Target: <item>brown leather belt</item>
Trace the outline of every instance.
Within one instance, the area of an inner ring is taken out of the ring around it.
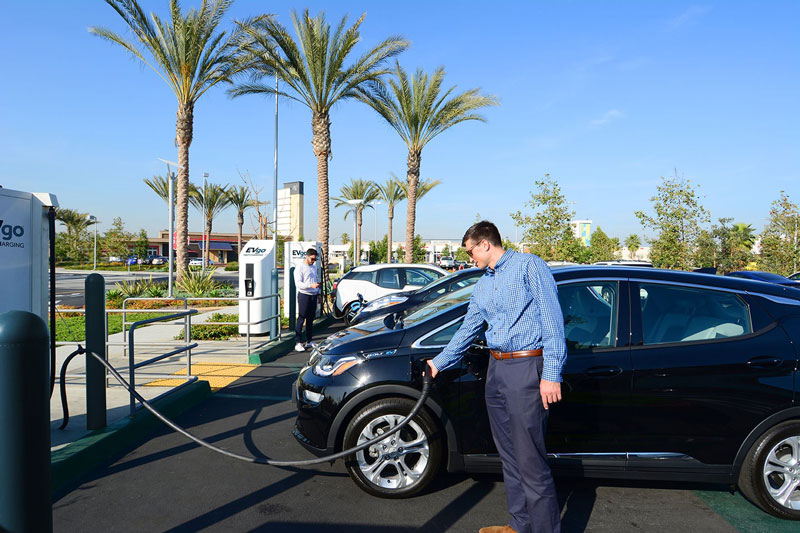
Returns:
[[[507,359],[511,359],[542,356],[544,350],[540,349],[536,349],[534,350],[529,350],[506,352],[501,352],[493,350],[490,350],[490,354],[497,360]]]

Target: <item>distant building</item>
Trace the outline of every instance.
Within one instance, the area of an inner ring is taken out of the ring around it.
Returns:
[[[574,237],[580,240],[583,245],[588,247],[590,244],[592,220],[572,220],[570,223]]]
[[[304,201],[303,182],[300,181],[284,183],[284,188],[277,191],[278,195],[277,200],[277,233],[282,236],[287,237],[291,237],[292,240],[299,241],[304,234]]]

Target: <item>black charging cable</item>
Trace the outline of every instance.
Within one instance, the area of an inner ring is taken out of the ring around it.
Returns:
[[[80,353],[87,353],[92,356],[105,366],[108,371],[148,410],[160,420],[175,431],[182,434],[191,440],[202,446],[232,458],[250,463],[284,467],[293,467],[308,466],[331,462],[348,456],[368,448],[384,440],[388,437],[398,432],[414,418],[422,407],[429,395],[431,384],[431,379],[428,372],[423,373],[423,386],[420,396],[411,411],[398,425],[382,434],[357,446],[328,456],[305,460],[279,460],[260,457],[241,455],[218,447],[203,440],[189,432],[159,412],[133,388],[126,381],[106,360],[93,352],[87,351],[79,345],[78,350],[69,356],[62,365],[61,374],[62,402],[66,408],[65,379],[66,366],[72,358]],[[60,429],[65,428],[68,415],[65,413],[65,419]]]

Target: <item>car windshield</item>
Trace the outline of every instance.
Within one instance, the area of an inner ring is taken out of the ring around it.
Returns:
[[[474,284],[447,294],[447,295],[432,301],[420,307],[403,319],[403,326],[406,327],[420,323],[441,312],[451,308],[452,306],[469,301],[474,288]]]

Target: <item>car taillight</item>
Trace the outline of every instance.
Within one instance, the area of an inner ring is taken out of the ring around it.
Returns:
[[[334,282],[332,286],[332,290],[336,290],[336,289],[338,285],[338,280]]]

